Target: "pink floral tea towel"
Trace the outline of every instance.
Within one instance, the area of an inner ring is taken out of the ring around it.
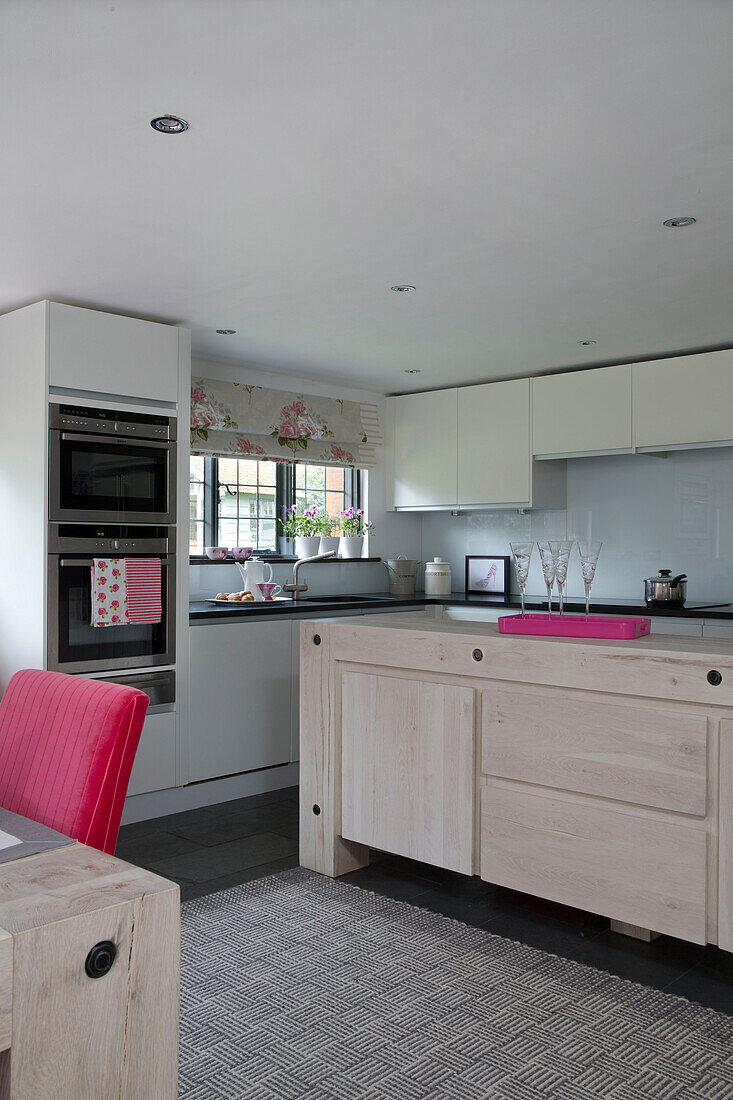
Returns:
[[[103,627],[129,625],[130,621],[128,612],[125,558],[95,558],[92,567],[92,603],[91,622],[94,627]]]

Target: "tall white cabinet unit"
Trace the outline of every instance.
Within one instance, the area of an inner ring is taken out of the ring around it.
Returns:
[[[12,535],[0,573],[0,693],[16,670],[28,667],[47,668],[48,409],[50,401],[173,414],[180,410],[185,428],[190,380],[190,337],[189,330],[44,300],[0,317],[0,377],[4,393],[10,396],[0,440],[0,505],[3,515],[12,519]],[[188,485],[188,432],[179,432],[178,492],[184,506],[178,511],[177,538],[179,551],[177,577],[177,704],[158,707],[148,712],[131,779],[130,794],[174,786],[178,782],[179,726],[187,669],[188,619],[188,513],[180,490]]]

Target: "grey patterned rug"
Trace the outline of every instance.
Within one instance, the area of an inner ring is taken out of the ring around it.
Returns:
[[[183,975],[180,1097],[184,1100],[352,1100],[436,1100],[547,1100],[641,1100],[729,1100],[733,1095],[733,1018],[400,902],[297,868],[183,905]]]

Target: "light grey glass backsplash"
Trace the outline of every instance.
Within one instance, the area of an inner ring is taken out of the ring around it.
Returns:
[[[445,556],[452,564],[454,590],[464,588],[465,554],[509,554],[510,540],[572,537],[601,539],[603,543],[592,594],[598,598],[643,599],[643,579],[663,567],[688,574],[688,602],[733,602],[733,447],[672,452],[665,458],[653,455],[628,455],[567,461],[567,510],[518,514],[514,512],[469,513],[456,517],[446,513],[425,513],[422,529],[422,558]],[[568,594],[577,597],[583,593],[577,550],[573,551],[568,578]],[[544,596],[544,582],[535,548],[527,592]]]

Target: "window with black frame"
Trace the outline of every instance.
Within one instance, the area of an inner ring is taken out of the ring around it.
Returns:
[[[190,462],[190,524],[189,551],[191,556],[202,556],[206,546],[252,546],[260,553],[292,553],[292,542],[281,535],[276,519],[295,503],[299,510],[313,505],[331,515],[337,515],[343,509],[360,506],[360,471],[343,468],[301,463],[296,465],[254,460],[246,457],[213,457],[192,455]]]

